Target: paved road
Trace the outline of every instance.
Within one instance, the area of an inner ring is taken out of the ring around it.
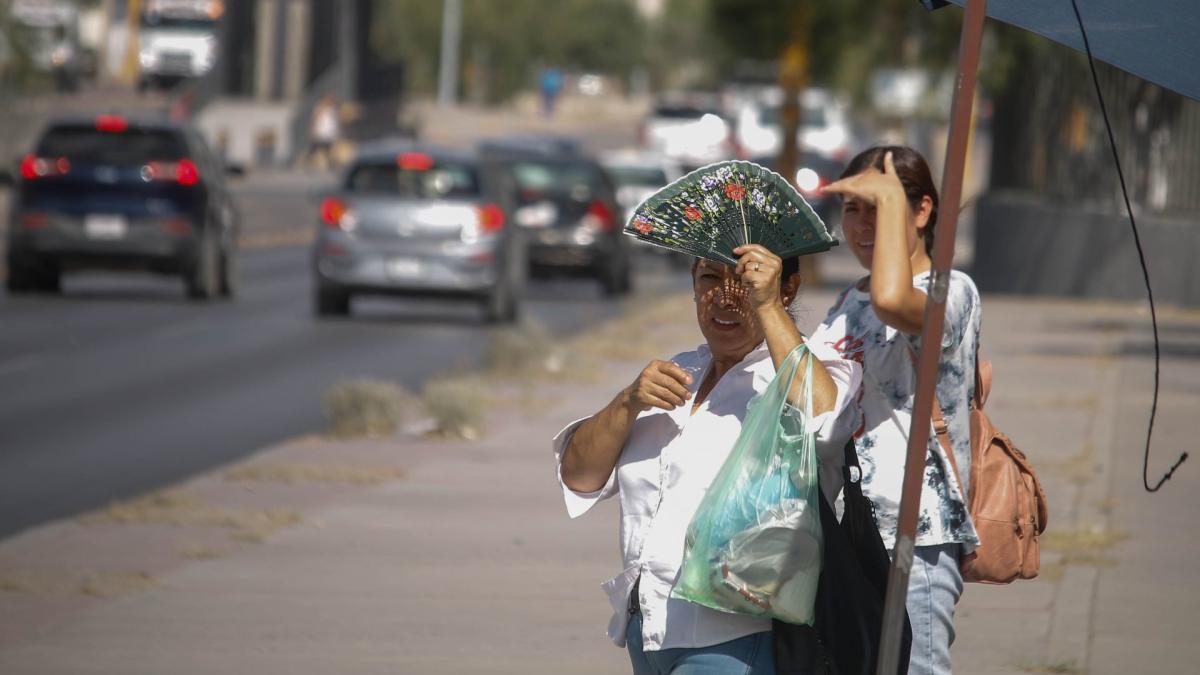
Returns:
[[[247,251],[241,257],[242,291],[236,302],[205,305],[186,302],[177,279],[92,273],[66,277],[63,297],[0,297],[0,532],[0,536],[168,483],[235,458],[283,438],[323,429],[320,397],[338,378],[366,375],[391,379],[415,390],[432,373],[481,362],[490,334],[473,305],[370,299],[357,304],[351,320],[316,321],[311,314],[306,248],[290,246]],[[597,285],[584,279],[531,282],[524,314],[562,334],[620,312],[621,303],[602,298]],[[687,280],[653,258],[641,267],[640,294],[683,287]],[[297,214],[280,212],[281,230]]]

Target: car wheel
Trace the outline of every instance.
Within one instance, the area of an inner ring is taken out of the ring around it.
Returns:
[[[338,316],[348,316],[350,312],[351,296],[347,291],[337,288],[326,286],[318,286],[314,300],[314,310],[316,315],[321,317]]]
[[[614,256],[603,269],[601,281],[606,296],[614,297],[628,294],[632,287],[631,268],[627,259]]]
[[[222,252],[220,259],[219,292],[222,297],[231,299],[236,296],[238,287],[238,275],[236,254],[228,252]]]
[[[518,312],[517,301],[509,283],[502,283],[497,285],[494,291],[484,299],[483,304],[485,321],[492,324],[511,323],[516,320]]]
[[[197,300],[208,300],[216,296],[219,290],[220,282],[220,258],[215,239],[211,232],[206,229],[201,236],[194,261],[185,276],[186,291],[189,298]]]

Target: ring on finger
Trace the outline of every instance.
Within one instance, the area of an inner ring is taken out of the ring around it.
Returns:
[[[758,272],[759,270],[760,272],[760,263],[756,262],[755,261],[754,271]]]

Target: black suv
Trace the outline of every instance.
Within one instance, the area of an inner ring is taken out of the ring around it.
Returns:
[[[7,286],[10,293],[59,291],[61,275],[68,270],[97,268],[134,269],[182,276],[188,296],[199,299],[235,294],[235,259],[238,224],[233,200],[224,183],[224,167],[193,129],[165,121],[139,121],[109,114],[94,118],[61,119],[48,125],[32,151],[21,160],[8,230],[7,255]]]
[[[623,295],[631,290],[631,238],[622,234],[624,222],[611,180],[602,166],[570,141],[557,137],[514,137],[484,141],[479,147],[481,155],[504,170],[514,206],[513,223],[524,231],[531,273],[553,271],[580,274],[597,279],[607,295]]]

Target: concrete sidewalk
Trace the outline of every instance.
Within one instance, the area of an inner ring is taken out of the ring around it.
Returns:
[[[485,439],[473,442],[422,439],[342,442],[302,438],[265,451],[245,464],[86,518],[52,524],[0,542],[0,673],[178,673],[628,673],[626,656],[603,637],[609,609],[597,584],[617,572],[617,510],[610,502],[576,523],[567,520],[553,476],[548,439],[565,423],[602,405],[641,368],[647,342],[664,357],[700,339],[688,316],[690,301],[675,299],[655,319],[610,327],[607,336],[626,334],[629,349],[601,349],[602,364],[585,377],[482,381],[494,402]],[[1200,662],[1200,628],[1192,619],[1200,590],[1190,577],[1200,553],[1190,518],[1200,504],[1200,467],[1187,464],[1159,495],[1144,495],[1139,475],[1151,375],[1148,318],[1138,307],[985,297],[984,349],[997,371],[989,412],[1032,460],[1043,477],[1052,508],[1040,579],[1001,587],[969,586],[959,607],[956,673],[1188,673]],[[1166,312],[1162,318],[1165,361],[1152,474],[1190,445],[1191,423],[1200,400],[1200,314]],[[834,293],[814,290],[806,294],[809,325],[821,318]]]

